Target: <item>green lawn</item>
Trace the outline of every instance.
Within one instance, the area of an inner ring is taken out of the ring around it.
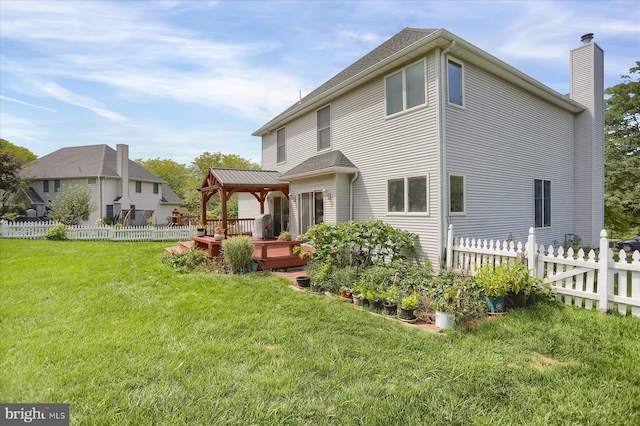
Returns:
[[[471,329],[442,334],[426,332],[358,310],[336,298],[331,299],[291,290],[287,281],[273,275],[226,276],[180,273],[157,260],[167,243],[56,242],[0,239],[1,284],[0,363],[0,402],[69,402],[72,424],[137,425],[208,425],[355,424],[378,425],[477,424],[590,424],[599,425],[640,424],[640,319],[610,316],[550,303],[483,322]]]

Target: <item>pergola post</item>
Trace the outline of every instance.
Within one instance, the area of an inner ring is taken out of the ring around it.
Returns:
[[[225,235],[226,237],[228,231],[227,226],[227,196],[226,191],[224,188],[220,188],[219,192],[221,200],[222,223],[222,226],[225,231]]]

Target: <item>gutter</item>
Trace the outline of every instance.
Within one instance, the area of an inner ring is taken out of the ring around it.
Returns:
[[[444,76],[446,72],[446,54],[456,46],[456,41],[452,40],[449,46],[441,52],[436,51],[437,60],[438,65],[436,70],[438,81],[438,107],[437,112],[438,116],[439,142],[440,151],[439,155],[440,171],[440,216],[438,230],[438,239],[439,251],[441,254],[441,262],[445,257],[445,248],[444,237],[446,233],[445,227],[447,226],[445,219],[447,217],[448,203],[445,203],[445,199],[448,201],[446,177],[447,179],[446,156],[446,90]]]
[[[350,184],[350,211],[349,220],[353,222],[354,211],[353,192],[353,188],[354,182],[358,179],[359,175],[359,171],[356,171],[353,178],[351,179]]]

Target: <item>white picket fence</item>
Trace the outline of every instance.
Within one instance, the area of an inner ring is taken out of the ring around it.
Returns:
[[[159,227],[148,226],[130,227],[121,227],[101,225],[75,225],[67,227],[68,240],[94,240],[117,241],[168,241],[191,240],[195,232],[195,228],[191,226]],[[0,221],[0,237],[6,238],[36,239],[45,238],[46,231],[59,223],[56,222],[14,222]]]
[[[640,252],[635,251],[629,260],[628,254],[621,250],[616,258],[613,251],[609,247],[606,230],[601,231],[598,253],[593,250],[586,253],[581,249],[576,253],[571,247],[566,251],[561,247],[556,250],[552,245],[546,248],[541,244],[537,245],[535,239],[535,230],[531,227],[525,247],[521,243],[454,238],[453,226],[449,225],[446,260],[446,270],[464,271],[471,274],[486,265],[496,266],[503,262],[515,259],[525,261],[531,274],[539,276],[556,290],[558,299],[564,303],[590,309],[596,308],[602,311],[616,310],[623,315],[629,314],[640,318]]]

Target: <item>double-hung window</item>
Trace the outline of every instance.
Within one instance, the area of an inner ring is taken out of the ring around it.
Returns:
[[[140,181],[135,181],[135,192],[138,193],[142,193],[142,182]]]
[[[392,75],[385,78],[386,115],[391,115],[420,106],[426,103],[426,62],[423,60],[419,62],[401,70]]]
[[[449,175],[449,212],[452,214],[465,214],[465,193],[464,176],[456,175]]]
[[[157,183],[153,183],[153,193],[155,194],[159,194],[159,184]]]
[[[537,228],[551,227],[551,180],[534,179],[534,221],[536,229]]]
[[[282,128],[277,131],[277,163],[281,163],[286,161],[286,139],[285,128]]]
[[[317,151],[319,151],[330,148],[331,144],[331,107],[332,106],[328,105],[317,111]]]
[[[428,213],[427,192],[427,176],[412,177],[393,179],[387,180],[387,209],[388,213]]]
[[[48,193],[50,191],[49,186],[49,182],[48,180],[44,180],[43,183],[43,191],[44,193]]]
[[[59,192],[60,190],[61,185],[60,180],[54,180],[54,192]]]
[[[462,107],[464,99],[463,80],[463,68],[462,64],[449,58],[448,63],[447,75],[448,91],[448,100],[449,104],[457,105]]]

